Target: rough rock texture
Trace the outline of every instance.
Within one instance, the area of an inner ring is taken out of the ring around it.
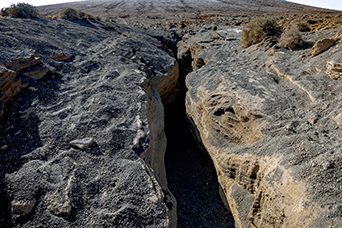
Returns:
[[[337,63],[333,61],[328,61],[326,67],[327,68],[326,72],[329,76],[331,78],[335,80],[340,80],[342,77],[342,63]]]
[[[340,38],[325,38],[316,42],[312,48],[311,55],[314,56],[315,56],[325,51],[335,44]]]
[[[2,66],[0,66],[0,119],[2,116],[3,118],[5,105],[10,101],[13,100],[19,91],[27,85],[23,84],[21,80],[17,78],[17,74],[13,71],[6,68]]]
[[[202,58],[207,64],[188,75],[186,81],[188,89],[186,100],[187,113],[194,126],[193,133],[204,145],[213,160],[224,195],[233,214],[236,224],[240,227],[341,227],[342,156],[341,139],[342,134],[341,99],[340,92],[342,88],[340,81],[332,80],[326,73],[327,69],[326,65],[327,61],[340,62],[342,47],[339,43],[315,57],[310,57],[311,45],[322,39],[332,37],[340,30],[325,30],[313,33],[302,33],[306,46],[297,52],[276,48],[272,55],[268,55],[270,45],[266,42],[243,50],[239,46],[239,31],[232,28],[221,27],[216,31],[223,37],[218,40],[210,40],[210,31],[202,31],[187,35],[180,45],[180,56],[190,59]],[[200,53],[192,54],[190,49],[197,45],[203,46]],[[228,40],[227,37],[236,37]]]
[[[178,75],[178,65],[175,59],[164,51],[170,51],[156,38],[162,35],[107,22],[91,22],[39,19],[10,19],[0,18],[1,78],[1,91],[5,91],[7,98],[1,92],[1,102],[11,100],[23,85],[29,85],[18,93],[15,100],[7,104],[0,126],[0,227],[21,227],[176,227],[176,202],[167,187],[164,163],[164,155],[166,144],[163,119],[164,115],[162,101],[166,103],[173,96]],[[26,72],[38,72],[31,75]],[[7,84],[2,82],[4,77]]]

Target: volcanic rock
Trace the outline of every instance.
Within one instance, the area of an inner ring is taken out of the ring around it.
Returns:
[[[175,94],[178,75],[178,64],[167,47],[155,37],[165,36],[164,43],[168,39],[166,33],[150,32],[113,23],[96,21],[91,22],[42,19],[28,19],[0,18],[0,36],[7,36],[7,41],[0,43],[3,55],[0,59],[1,69],[1,106],[7,103],[6,109],[1,120],[0,148],[0,178],[1,226],[26,227],[95,227],[104,226],[127,227],[176,227],[176,203],[167,186],[164,162],[166,139],[164,132],[164,120],[163,104],[168,102]]]
[[[2,66],[0,66],[0,114],[0,119],[4,114],[4,109],[6,104],[14,99],[19,91],[23,88],[27,86],[26,84],[23,84],[21,80],[17,78],[17,74],[13,71],[6,68]]]
[[[335,44],[339,39],[340,38],[325,38],[316,42],[312,48],[311,56],[315,56],[323,52]]]
[[[83,149],[88,147],[92,145],[91,144],[95,142],[96,141],[92,138],[86,138],[82,139],[77,139],[70,142],[69,145],[80,149]]]
[[[308,57],[311,51],[310,47],[297,51],[255,45],[243,50],[239,46],[239,40],[220,40],[210,41],[210,31],[185,39],[180,45],[183,51],[178,56],[192,55],[191,48],[199,44],[207,47],[196,54],[196,58],[202,58],[207,64],[188,75],[186,81],[188,89],[186,100],[187,113],[192,124],[195,137],[204,145],[213,160],[222,189],[238,227],[325,227],[330,224],[335,227],[342,226],[341,213],[340,208],[342,204],[340,193],[342,184],[340,175],[342,168],[341,137],[341,113],[339,92],[342,88],[340,82],[326,76],[326,61],[340,61],[342,50],[339,44],[315,57]],[[335,29],[303,34],[306,40],[321,40],[339,31]],[[222,32],[234,33],[233,28],[221,28]],[[274,50],[272,55],[268,55],[269,50]]]

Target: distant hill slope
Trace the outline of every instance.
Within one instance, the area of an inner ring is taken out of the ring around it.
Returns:
[[[266,0],[170,0],[166,1],[150,0],[91,0],[87,1],[75,2],[37,7],[43,15],[55,15],[62,11],[65,7],[71,7],[105,18],[113,19],[117,21],[129,24],[142,23],[150,24],[181,20],[207,15],[224,16],[228,16],[246,14],[271,14],[294,13],[319,13],[334,12],[334,11],[325,9],[310,7],[281,0],[274,0],[270,1]]]

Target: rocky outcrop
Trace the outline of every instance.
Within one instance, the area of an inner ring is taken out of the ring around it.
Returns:
[[[210,47],[203,50],[197,56],[207,62],[205,66],[189,74],[186,80],[188,90],[186,100],[187,115],[194,128],[194,134],[207,150],[214,163],[223,194],[228,203],[238,227],[329,227],[342,227],[340,208],[342,203],[340,198],[342,159],[340,144],[341,130],[340,98],[341,83],[326,76],[326,61],[337,61],[341,60],[341,48],[338,44],[316,57],[310,57],[311,49],[306,49],[299,51],[291,51],[283,49],[275,49],[272,55],[268,56],[268,50],[260,46],[253,46],[245,50],[240,49],[238,39],[226,41],[222,40],[210,41],[210,32],[203,32],[185,41],[182,45],[190,46],[197,42],[198,36],[207,40]],[[306,39],[317,40],[336,34],[337,30],[326,30],[307,35]],[[233,31],[228,28],[220,28],[218,32]]]
[[[316,42],[312,48],[311,55],[314,56],[315,56],[325,51],[335,44],[339,39],[340,38],[325,38]]]
[[[1,81],[0,90],[0,119],[4,114],[4,108],[7,102],[13,100],[19,91],[23,88],[27,86],[27,84],[23,84],[21,80],[17,76],[17,74],[21,73],[26,76],[30,77],[36,80],[39,80],[49,73],[55,73],[55,69],[52,67],[48,68],[41,62],[40,58],[36,56],[32,50],[28,49],[24,49],[23,51],[17,50],[12,53],[4,54],[4,57],[1,61],[2,64],[0,70],[0,83]]]
[[[1,121],[0,150],[0,226],[27,227],[41,226],[48,227],[98,227],[102,226],[121,227],[176,227],[176,203],[167,186],[164,162],[166,139],[164,132],[164,119],[163,104],[173,97],[178,75],[178,66],[176,60],[161,49],[162,43],[153,37],[164,35],[112,23],[95,21],[90,22],[41,19],[37,20],[25,20],[9,18],[0,18],[1,29],[0,36],[6,36],[6,42],[0,42],[3,55],[0,62],[3,66],[1,76],[12,82],[12,88],[22,87],[19,80],[15,79],[15,75],[20,75],[20,79],[28,88],[22,89],[13,102],[7,104],[7,109]],[[13,99],[16,89],[11,89],[6,99]],[[45,74],[51,71],[55,69],[55,74]],[[6,84],[3,88],[11,88]]]
[[[22,51],[17,51],[14,55],[10,57],[9,62],[8,59],[6,59],[2,60],[3,64],[3,66],[18,73],[21,73],[36,80],[39,80],[43,78],[46,74],[51,73],[55,73],[55,69],[51,66],[49,70],[44,64],[43,65],[39,57],[37,57],[33,50],[27,49]],[[7,60],[8,62],[3,62]],[[13,59],[15,60],[10,60]]]
[[[65,61],[70,60],[73,56],[74,55],[66,56],[65,57],[64,53],[60,53],[62,54],[59,54],[51,56],[49,57],[51,58],[58,61]]]
[[[337,63],[333,61],[328,61],[326,65],[327,70],[326,71],[326,72],[330,78],[336,80],[340,80],[342,77],[342,65],[341,63]]]
[[[17,78],[17,74],[13,71],[6,68],[2,66],[0,66],[0,114],[0,119],[4,114],[4,110],[5,106],[8,102],[13,100],[19,91],[27,85],[23,84],[21,80]]]

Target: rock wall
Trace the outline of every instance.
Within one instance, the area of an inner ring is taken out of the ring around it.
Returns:
[[[164,129],[163,101],[167,103],[173,96],[178,76],[178,66],[176,60],[160,49],[162,43],[153,37],[157,34],[117,24],[97,21],[91,22],[42,19],[26,19],[0,18],[0,45],[3,55],[0,61],[2,67],[1,76],[9,82],[27,84],[27,88],[22,89],[14,100],[6,105],[6,111],[1,120],[0,151],[0,191],[1,213],[0,226],[21,227],[47,226],[68,227],[114,226],[119,227],[176,227],[176,201],[167,188],[164,163],[166,140]],[[4,100],[12,99],[19,89],[11,89]],[[7,86],[2,86],[2,91],[6,91]]]
[[[26,85],[22,83],[20,79],[17,78],[17,74],[13,71],[9,70],[1,65],[0,72],[0,84],[1,82],[0,89],[0,119],[2,116],[3,118],[5,105],[10,101],[13,100],[19,91],[26,86]]]
[[[261,45],[255,45],[243,51],[239,46],[239,33],[234,33],[234,29],[225,27],[218,30],[222,38],[214,41],[210,39],[210,31],[200,31],[192,35],[187,35],[181,46],[183,51],[180,56],[184,55],[193,47],[199,45],[204,47],[193,59],[202,58],[207,64],[188,75],[186,81],[188,89],[186,100],[187,115],[195,127],[195,135],[208,151],[214,163],[222,190],[232,212],[238,227],[342,227],[340,193],[342,184],[340,174],[342,168],[341,133],[339,122],[341,109],[341,98],[339,94],[342,85],[337,81],[330,78],[331,66],[338,67],[328,61],[338,62],[341,57],[341,45],[336,44],[326,51],[314,57],[309,57],[312,51],[310,45],[299,51],[291,51],[283,49],[274,49],[271,56],[268,53],[270,49]],[[337,30],[328,30],[304,35],[304,41],[313,43],[324,38],[335,37]],[[226,39],[234,35],[235,39]]]
[[[4,108],[7,102],[12,101],[15,97],[19,91],[27,86],[27,84],[23,84],[21,80],[16,75],[20,73],[24,75],[32,78],[36,80],[42,79],[46,74],[51,73],[55,73],[55,69],[51,66],[49,70],[32,51],[33,50],[26,49],[21,51],[19,50],[14,51],[9,55],[7,55],[11,53],[4,54],[4,57],[2,61],[0,77],[1,84],[0,87],[0,119],[4,114]]]

